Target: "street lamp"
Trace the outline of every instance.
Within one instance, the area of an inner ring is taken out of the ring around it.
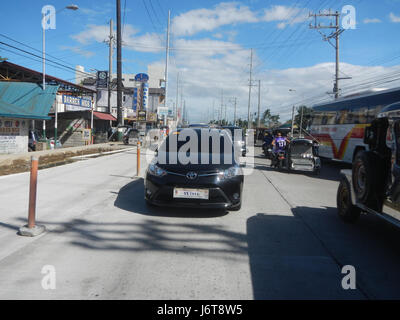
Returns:
[[[42,64],[43,77],[42,81],[43,91],[44,91],[46,87],[45,78],[45,64],[46,60],[45,49],[45,30],[46,30],[45,26],[46,20],[45,21],[46,16],[42,10],[42,33],[43,31],[42,38],[42,60],[43,66]],[[54,144],[54,148],[56,148],[57,136],[57,115],[58,117],[57,102],[55,105],[55,131]],[[76,5],[72,4],[61,9],[56,12],[54,12],[54,16],[57,12],[60,12],[65,9],[76,11],[80,8]],[[43,120],[43,138],[46,139],[46,137],[45,133],[46,127],[45,120]]]

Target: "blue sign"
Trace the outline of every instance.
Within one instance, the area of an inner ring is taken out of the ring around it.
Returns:
[[[149,76],[147,74],[143,73],[138,73],[140,74],[136,74],[135,77],[135,81],[142,82],[147,82],[149,80]]]
[[[142,86],[142,109],[145,110],[147,109],[148,101],[149,91],[149,87],[148,83],[143,83]]]
[[[133,95],[133,103],[132,108],[135,112],[137,110],[138,102],[138,88],[134,88]]]
[[[63,104],[64,104],[76,107],[75,109],[78,110],[90,110],[92,107],[92,101],[88,99],[80,98],[74,96],[68,95],[64,95],[62,96],[63,100]]]

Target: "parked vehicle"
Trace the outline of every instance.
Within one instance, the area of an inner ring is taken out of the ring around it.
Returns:
[[[28,145],[28,150],[29,152],[34,151],[36,151],[36,146],[39,141],[40,137],[37,131],[35,130],[29,130]]]
[[[356,222],[362,212],[373,214],[391,223],[400,227],[400,116],[397,110],[400,108],[400,101],[383,109],[376,119],[372,121],[371,126],[365,129],[364,142],[368,147],[368,151],[358,153],[353,163],[352,170],[343,170],[341,173],[341,179],[337,193],[337,204],[338,214],[345,222]]]
[[[156,152],[157,156],[147,168],[145,180],[145,199],[148,204],[152,205],[182,207],[209,208],[216,208],[232,210],[240,210],[242,203],[242,191],[244,180],[243,174],[239,164],[235,158],[233,150],[233,142],[228,134],[221,135],[218,129],[193,128],[173,131],[163,142]],[[208,145],[210,149],[207,156],[206,151],[201,149],[207,137],[207,132],[212,134],[213,129],[219,139],[219,154],[213,149],[211,137],[209,137]],[[188,143],[193,135],[194,130],[197,136],[194,143],[197,148],[180,150],[182,146]],[[187,163],[185,159],[196,159]],[[202,130],[207,130],[206,134],[202,135]],[[213,161],[217,155],[219,161]],[[178,139],[181,134],[185,139]],[[209,161],[204,162],[204,155]],[[171,139],[176,139],[173,144]]]
[[[377,116],[386,106],[392,105],[400,100],[400,88],[386,90],[376,91],[374,90],[341,98],[328,102],[313,106],[311,115],[306,117],[309,118],[308,130],[310,134],[321,142],[319,156],[325,158],[338,160],[349,163],[352,163],[358,152],[367,150],[367,146],[363,142],[364,130]]]
[[[247,152],[246,137],[244,132],[242,128],[241,127],[233,126],[222,126],[221,129],[225,130],[229,130],[228,131],[231,136],[235,146],[235,150],[238,150],[242,156],[243,157],[245,157]],[[235,133],[236,129],[237,131],[236,135]]]
[[[313,140],[301,138],[298,138],[291,141],[287,148],[287,160],[286,162],[288,170],[299,171],[305,171],[312,172],[317,175],[320,173],[321,166],[321,162],[318,156],[317,151],[317,145],[313,141]]]
[[[139,137],[139,130],[138,130],[134,128],[129,128],[124,132],[122,140],[124,144],[127,145],[129,144],[129,140],[134,141],[133,144],[134,144],[136,140],[136,144]]]

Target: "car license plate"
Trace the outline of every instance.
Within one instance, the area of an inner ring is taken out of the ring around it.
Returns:
[[[207,189],[192,189],[178,188],[174,188],[174,192],[173,197],[176,198],[195,199],[203,199],[208,200],[209,198],[209,190]]]

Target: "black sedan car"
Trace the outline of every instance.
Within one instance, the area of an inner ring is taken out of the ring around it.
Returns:
[[[242,192],[244,180],[243,174],[235,155],[234,147],[231,137],[223,130],[204,128],[185,128],[171,133],[156,152],[156,156],[147,169],[145,180],[145,199],[148,204],[162,206],[208,208],[216,208],[232,210],[240,210],[242,202]]]

